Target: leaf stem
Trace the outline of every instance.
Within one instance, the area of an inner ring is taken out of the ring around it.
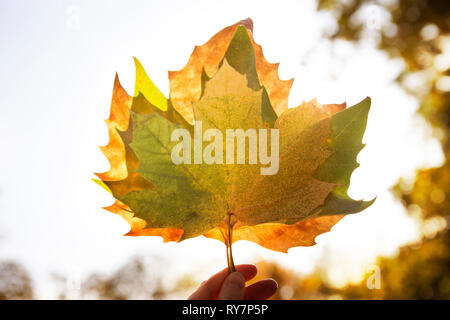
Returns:
[[[232,229],[234,225],[235,224],[231,222],[232,215],[234,214],[230,213],[228,214],[227,229],[226,243],[227,255],[227,262],[229,270],[229,274],[236,271],[233,259],[232,250]]]

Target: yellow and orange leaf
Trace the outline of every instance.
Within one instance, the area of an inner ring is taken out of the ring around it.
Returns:
[[[110,141],[102,150],[110,163],[112,169],[97,175],[116,198],[115,203],[105,209],[123,217],[130,225],[129,236],[162,236],[164,241],[178,241],[201,235],[222,241],[230,245],[227,230],[231,230],[231,242],[249,240],[269,249],[285,252],[291,247],[315,245],[315,236],[329,231],[346,214],[362,211],[374,201],[355,201],[347,195],[351,172],[357,167],[356,156],[363,146],[362,139],[370,106],[370,98],[355,106],[346,109],[346,104],[320,104],[315,100],[304,102],[295,108],[287,109],[289,93],[293,80],[280,80],[278,76],[278,64],[271,64],[264,58],[261,46],[255,43],[252,36],[253,22],[247,19],[223,29],[203,45],[195,48],[185,67],[178,71],[169,72],[170,100],[166,99],[149,77],[136,58],[136,84],[134,97],[129,96],[121,86],[116,75],[110,117],[106,120]],[[262,164],[188,163],[174,163],[171,152],[177,143],[170,136],[176,130],[185,129],[190,133],[194,132],[193,121],[201,121],[203,125],[199,132],[203,135],[209,130],[217,130],[225,136],[228,129],[278,130],[279,134],[279,166],[274,174],[262,175]]]

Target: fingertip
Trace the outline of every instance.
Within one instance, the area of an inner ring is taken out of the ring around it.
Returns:
[[[268,278],[270,279],[267,279],[267,287],[271,288],[275,292],[278,288],[278,284],[276,280],[272,278]]]
[[[264,290],[265,292],[269,293],[274,294],[278,288],[278,284],[276,280],[272,278],[268,278],[270,279],[266,279],[259,281],[260,285]]]
[[[242,264],[236,266],[236,271],[237,271],[243,275],[245,279],[245,281],[248,281],[252,279],[256,276],[257,272],[257,267],[253,264]]]
[[[275,294],[278,288],[278,284],[275,279],[270,278],[270,279],[261,280],[247,287],[245,293],[245,299],[250,300],[264,300],[269,298]]]

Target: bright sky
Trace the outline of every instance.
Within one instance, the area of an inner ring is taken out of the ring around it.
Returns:
[[[107,131],[103,121],[108,115],[115,71],[130,94],[134,90],[134,55],[140,60],[155,83],[168,96],[167,71],[182,69],[194,47],[202,44],[222,28],[250,16],[254,20],[254,39],[263,46],[265,56],[271,62],[280,62],[281,79],[295,78],[289,102],[291,107],[317,96],[321,103],[338,103],[346,101],[350,106],[369,96],[373,99],[364,142],[368,145],[357,158],[362,165],[353,173],[350,195],[357,199],[369,199],[377,195],[376,203],[363,213],[346,217],[328,233],[317,237],[318,245],[308,248],[293,248],[286,254],[273,252],[248,242],[239,242],[234,245],[235,263],[251,263],[265,258],[301,272],[310,272],[318,261],[324,262],[332,281],[337,284],[359,279],[378,254],[394,254],[400,245],[416,240],[419,236],[418,223],[407,215],[402,205],[394,199],[389,190],[401,176],[411,177],[416,168],[439,165],[443,158],[438,142],[431,138],[430,130],[416,113],[417,101],[403,92],[394,80],[405,65],[376,50],[370,40],[359,45],[340,42],[333,44],[321,38],[322,34],[334,28],[334,21],[328,13],[316,13],[314,1],[51,1],[41,2],[20,0],[0,2],[0,89],[0,138],[2,174],[0,178],[0,259],[14,259],[23,263],[33,276],[40,298],[55,298],[49,274],[55,272],[77,278],[93,272],[113,272],[135,254],[155,254],[165,259],[169,274],[191,273],[201,279],[226,266],[225,249],[222,243],[201,237],[178,243],[161,244],[161,238],[130,238],[120,236],[129,230],[126,221],[99,208],[112,203],[112,198],[90,180],[93,172],[104,172],[110,166],[97,147],[107,143]]]

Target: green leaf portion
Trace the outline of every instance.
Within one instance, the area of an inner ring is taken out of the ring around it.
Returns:
[[[172,161],[171,156],[172,148],[179,142],[171,140],[171,135],[174,130],[182,128],[182,126],[171,122],[157,113],[147,114],[139,114],[132,111],[133,135],[133,140],[130,145],[139,159],[140,164],[137,171],[145,178],[156,185],[156,189],[131,192],[118,199],[125,203],[135,212],[138,217],[147,221],[149,227],[168,228],[179,228],[185,230],[183,238],[195,237],[216,226],[225,218],[226,209],[221,209],[222,205],[215,195],[209,191],[209,186],[205,185],[194,170],[198,170],[198,167],[185,164],[175,165]]]
[[[376,200],[366,201],[357,201],[350,198],[347,193],[350,183],[350,178],[352,173],[359,165],[355,159],[364,146],[362,140],[366,127],[368,115],[370,109],[371,101],[369,97],[356,105],[346,109],[333,115],[330,122],[330,126],[332,133],[329,139],[328,148],[334,152],[326,161],[319,166],[315,173],[315,177],[323,181],[338,183],[339,184],[327,198],[324,205],[319,208],[320,215],[329,215],[353,213],[359,212],[370,206]]]
[[[247,86],[253,90],[258,91],[263,88],[262,97],[262,101],[258,105],[262,102],[262,116],[263,122],[268,124],[269,127],[273,127],[276,120],[277,116],[271,104],[267,91],[260,83],[256,68],[256,60],[254,48],[247,28],[243,26],[238,26],[225,53],[223,60],[221,62],[221,68],[225,61],[236,71],[241,74],[246,76],[247,82]],[[204,89],[206,84],[210,79],[202,69],[202,97],[204,94]]]
[[[264,122],[267,123],[270,128],[273,128],[278,117],[274,110],[272,106],[267,92],[265,88],[263,88],[262,101],[262,117]]]
[[[274,127],[279,130],[279,167],[277,173],[273,175],[260,175],[259,171],[255,176],[245,177],[252,182],[244,188],[240,188],[237,193],[236,207],[235,212],[239,220],[249,225],[273,222],[282,223],[295,223],[311,217],[315,208],[323,204],[330,192],[336,187],[336,183],[331,183],[314,178],[313,174],[320,164],[324,162],[332,153],[328,148],[326,142],[331,133],[329,116],[311,103],[306,103],[297,107],[286,110],[277,120]]]
[[[132,111],[131,115],[133,127],[133,139],[130,145],[140,161],[139,166],[137,170],[142,176],[156,185],[164,184],[183,177],[188,179],[192,178],[185,169],[184,166],[178,166],[173,163],[171,159],[172,148],[179,142],[171,140],[171,135],[174,130],[183,128],[179,125],[174,123],[155,113],[151,114],[139,114]]]
[[[213,172],[216,179],[215,183],[210,183],[212,192],[220,196],[227,205],[227,208],[232,209],[232,190],[244,187],[244,183],[249,183],[251,179],[259,170],[260,165],[243,165],[237,164],[236,152],[239,145],[248,144],[248,139],[242,140],[234,139],[235,144],[234,153],[234,164],[227,164],[226,154],[229,150],[226,147],[225,138],[228,130],[239,129],[245,132],[249,129],[255,131],[260,128],[265,128],[264,124],[262,108],[263,94],[263,88],[261,87],[257,90],[253,90],[247,86],[247,80],[246,76],[238,72],[229,64],[226,58],[219,69],[213,77],[205,83],[204,93],[200,100],[193,105],[195,121],[202,121],[202,134],[211,129],[219,129],[223,137],[223,159],[222,164],[213,164],[206,167],[209,171]],[[245,163],[249,163],[249,155],[246,151],[245,159]],[[250,179],[241,179],[242,176],[248,176]],[[205,179],[210,179],[205,173]]]
[[[226,129],[235,129],[264,128],[262,112],[262,97],[263,91],[261,87],[257,90],[247,87],[247,82],[244,76],[235,70],[228,62],[228,60],[224,60],[220,68],[211,79],[206,81],[203,95],[198,102],[193,104],[194,115],[196,121],[202,121],[203,129],[206,130],[210,128],[218,129],[224,133]]]
[[[256,68],[256,60],[254,48],[247,28],[243,26],[239,26],[236,30],[224,56],[224,58],[221,64],[226,60],[232,68],[241,74],[245,75],[247,79],[247,86],[256,91],[261,90],[261,83],[260,83]],[[276,120],[277,116],[272,106],[267,92],[265,88],[263,88],[262,99],[262,115],[263,121],[269,125],[269,127],[273,127]],[[203,74],[202,76],[202,83],[203,81]]]
[[[259,90],[261,86],[258,77],[256,69],[256,62],[254,49],[247,29],[243,26],[239,26],[236,30],[234,35],[224,56],[224,60],[226,59],[230,65],[237,71],[242,74],[246,75],[248,82],[248,87],[254,90]]]
[[[153,113],[157,113],[165,118],[170,121],[181,125],[192,133],[193,133],[193,126],[186,121],[173,106],[170,99],[168,102],[167,107],[165,111],[161,109],[156,107],[148,101],[142,93],[139,93],[137,96],[133,97],[132,105],[131,110],[138,113],[149,114]]]
[[[136,69],[136,74],[135,89],[134,96],[136,97],[142,94],[145,99],[150,103],[157,108],[161,110],[166,111],[168,107],[168,100],[164,95],[157,87],[148,76],[142,65],[137,58],[134,58],[135,65]]]

